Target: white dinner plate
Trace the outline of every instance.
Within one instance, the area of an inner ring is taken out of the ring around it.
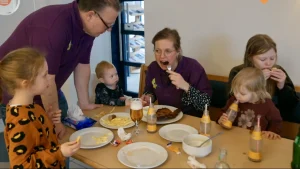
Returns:
[[[75,132],[71,135],[69,139],[71,141],[75,141],[79,135],[81,138],[80,142],[81,144],[80,148],[87,149],[89,149],[98,148],[106,145],[112,141],[114,137],[113,132],[105,128],[99,127],[89,127],[91,128],[87,128],[79,130]],[[107,138],[105,142],[97,143],[97,139],[102,138],[104,137],[108,137]]]
[[[180,120],[183,116],[183,112],[181,111],[175,118],[171,119],[157,121],[157,124],[168,124],[176,122]],[[172,106],[164,105],[154,105],[155,110],[162,108],[167,108],[171,110],[171,111],[175,111],[177,108]],[[145,106],[147,107],[143,107],[143,116],[142,121],[147,122],[147,114],[149,107],[150,106]]]
[[[123,129],[132,127],[136,124],[133,121],[125,126],[115,126],[109,125],[103,122],[103,120],[107,120],[109,115],[112,115],[113,114],[117,116],[118,117],[128,117],[130,120],[130,115],[129,113],[121,112],[115,112],[117,113],[113,113],[107,114],[101,118],[100,118],[99,122],[103,127],[111,129],[118,129],[120,127],[125,128]]]
[[[170,124],[163,127],[159,130],[159,135],[163,138],[170,141],[175,142],[182,142],[183,138],[188,135],[191,134],[198,134],[198,130],[188,125],[182,124]]]
[[[153,143],[147,142],[138,142],[130,144],[129,144],[121,148],[118,152],[117,156],[119,161],[124,165],[131,168],[154,168],[159,166],[164,163],[167,159],[168,158],[168,154],[166,150],[161,146]]]

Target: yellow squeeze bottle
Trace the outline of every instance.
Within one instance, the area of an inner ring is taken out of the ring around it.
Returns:
[[[259,114],[257,117],[257,124],[254,129],[251,135],[250,140],[250,149],[248,153],[248,157],[250,161],[256,162],[260,162],[262,159],[262,153],[261,155],[262,149],[262,134],[261,130],[260,121],[261,116]]]
[[[238,102],[237,100],[233,102],[230,106],[226,112],[228,119],[224,122],[220,124],[223,128],[230,129],[232,128],[232,124],[237,116],[238,108]]]
[[[200,134],[207,136],[210,136],[211,125],[211,121],[208,110],[207,109],[207,105],[206,103],[205,108],[202,118],[200,120]]]

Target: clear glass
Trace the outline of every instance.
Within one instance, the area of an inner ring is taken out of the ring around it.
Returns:
[[[140,67],[126,66],[125,67],[125,72],[124,74],[126,78],[125,81],[126,79],[126,91],[129,91],[134,93],[138,93],[139,89],[140,75]]]
[[[220,149],[219,157],[219,161],[216,163],[215,168],[218,169],[224,169],[228,168],[229,169],[230,167],[228,163],[226,162],[227,154],[227,150],[225,149]]]
[[[132,100],[131,98],[130,109],[130,116],[133,122],[134,120],[136,127],[134,131],[134,132],[137,136],[140,132],[140,130],[138,126],[138,125],[141,120],[143,116],[143,111],[142,100],[139,98],[133,98]]]

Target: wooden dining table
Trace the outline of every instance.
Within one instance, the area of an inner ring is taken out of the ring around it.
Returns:
[[[249,150],[249,142],[250,134],[249,130],[237,127],[234,127],[230,130],[226,130],[214,122],[212,122],[211,129],[211,135],[217,134],[218,132],[223,131],[223,134],[212,140],[212,151],[208,156],[201,158],[196,158],[200,163],[204,163],[209,168],[213,168],[218,160],[219,151],[222,147],[227,150],[227,162],[231,168],[290,168],[290,164],[292,160],[292,154],[293,140],[282,138],[279,140],[269,140],[265,138],[263,139],[262,160],[261,162],[253,162],[248,159],[247,153]],[[99,148],[91,149],[79,149],[72,157],[94,168],[128,168],[118,161],[117,154],[122,147],[126,146],[126,142],[122,142],[119,146],[116,147],[110,144]],[[135,142],[149,142],[154,143],[166,148],[168,155],[167,160],[158,168],[190,168],[187,163],[188,155],[182,150],[182,143],[173,143],[173,145],[178,146],[182,152],[179,155],[167,149],[166,146],[169,141],[161,137],[160,136],[158,131],[163,125],[158,125],[158,129],[156,133],[148,133],[146,130],[146,123],[141,120],[139,127],[142,132],[138,135],[133,135],[132,140]],[[97,120],[93,127],[102,127],[99,122],[99,120],[103,115],[114,112],[129,112],[129,107],[122,107],[102,106],[104,107],[89,111],[84,111],[85,115]],[[200,125],[200,118],[188,115],[184,115],[183,118],[175,123],[188,125],[193,127],[199,131]],[[67,127],[67,133],[61,142],[65,142],[69,140],[71,134],[76,131],[74,129]],[[114,134],[114,139],[118,139],[117,130],[111,130]],[[124,130],[130,132],[135,128],[133,127]]]

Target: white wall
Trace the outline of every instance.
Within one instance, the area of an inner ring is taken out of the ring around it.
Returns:
[[[209,74],[228,76],[230,69],[234,66],[241,64],[243,60],[243,55],[247,41],[253,35],[259,33],[263,33],[267,34],[273,38],[277,44],[278,48],[278,64],[284,67],[295,84],[300,85],[299,67],[300,61],[300,0],[270,0],[267,4],[263,4],[258,0],[162,0],[145,0],[145,28],[146,50],[146,64],[150,63],[154,60],[153,49],[151,42],[152,38],[157,32],[165,27],[176,28],[179,32],[182,39],[182,44],[183,54],[189,57],[193,57],[199,61]]]
[[[91,68],[91,76],[90,80],[89,87],[90,100],[94,102],[95,94],[95,88],[98,82],[98,81],[95,74],[95,70],[96,66],[100,61],[105,60],[110,62],[112,61],[111,50],[111,45],[110,32],[107,32],[102,35],[96,38],[92,49],[90,62]],[[77,102],[77,97],[76,90],[74,85],[74,81],[73,74],[72,74],[62,88],[63,91],[68,99],[68,103],[71,104],[76,104]]]
[[[14,13],[6,16],[0,15],[0,23],[1,27],[0,36],[0,45],[7,39],[14,30],[21,20],[23,19],[29,14],[34,11],[34,5],[33,0],[27,0],[27,3],[22,3],[22,0],[21,2],[18,10]],[[1,11],[1,7],[0,9]]]
[[[7,39],[21,21],[28,15],[34,11],[48,5],[57,4],[63,4],[68,3],[74,0],[21,0],[20,7],[16,12],[11,15],[7,16],[0,16],[0,23],[1,27],[0,36],[0,45]],[[94,72],[96,66],[98,62],[102,60],[106,60],[111,62],[111,46],[110,33],[106,33],[95,39],[94,44],[91,55],[91,81],[89,91],[92,100],[94,100],[94,89],[97,82]],[[69,104],[77,104],[77,96],[73,80],[73,76],[72,74],[62,88],[68,100]]]

